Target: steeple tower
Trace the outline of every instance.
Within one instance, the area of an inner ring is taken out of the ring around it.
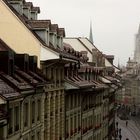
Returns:
[[[135,61],[140,64],[140,25],[139,23],[138,32],[135,37],[136,37],[135,41],[135,45],[134,56],[134,61]]]
[[[140,25],[139,23],[138,34],[140,34]]]
[[[93,43],[91,44],[95,43],[93,41],[92,28],[92,22],[90,22],[90,29],[89,40]]]
[[[118,67],[120,70],[120,62],[118,58]]]

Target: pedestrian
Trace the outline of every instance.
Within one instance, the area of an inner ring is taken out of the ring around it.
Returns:
[[[116,128],[116,136],[118,136],[118,128]]]
[[[126,121],[126,128],[128,124],[128,121]]]
[[[122,139],[122,135],[119,135],[119,139],[121,140]]]
[[[121,127],[119,130],[119,134],[121,135]]]
[[[116,125],[118,129],[118,122],[116,122]]]

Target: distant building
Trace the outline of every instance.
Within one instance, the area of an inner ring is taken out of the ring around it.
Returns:
[[[140,106],[140,87],[139,89],[140,85],[140,64],[139,64],[133,60],[132,61],[129,57],[129,59],[126,66],[126,70],[121,72],[121,74],[120,74],[122,78],[123,87],[122,90],[119,91],[117,95],[118,95],[118,102],[125,105],[130,107],[131,111],[137,111],[139,110]],[[137,107],[137,110],[136,109]]]
[[[135,62],[140,63],[140,25],[138,31],[138,32],[135,37],[136,37],[135,40],[135,44],[134,57],[134,61],[137,61]]]
[[[69,47],[73,48],[77,51],[81,51],[81,53],[84,57],[89,59],[81,63],[80,70],[69,67],[69,71],[67,73],[67,82],[71,83],[72,85],[66,88],[66,138],[68,139],[72,138],[73,139],[81,138],[83,140],[89,139],[100,140],[105,139],[105,140],[109,139],[110,140],[113,133],[115,121],[115,113],[114,109],[115,105],[115,93],[119,86],[117,79],[113,75],[118,69],[113,64],[114,56],[110,55],[105,55],[100,52],[94,45],[91,41],[86,38],[64,38],[64,42],[69,45]],[[76,103],[77,97],[81,97],[80,98],[81,105]],[[79,124],[73,123],[78,116]],[[73,79],[75,81],[72,84]],[[69,87],[73,87],[73,89]],[[78,73],[76,72],[78,70]],[[107,134],[110,133],[110,135]]]

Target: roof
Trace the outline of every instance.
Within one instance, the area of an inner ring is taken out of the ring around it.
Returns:
[[[96,49],[100,56],[104,57],[106,61],[106,66],[111,66],[118,70],[120,69],[118,68],[114,65],[110,63],[102,52],[93,44],[91,43],[89,39],[84,37],[85,38],[78,37],[80,38],[65,38],[64,41],[65,43],[69,43],[74,49],[78,50],[82,49],[83,51],[83,46],[89,53],[91,57],[93,50],[94,49]],[[111,54],[110,56],[112,56]],[[92,62],[92,59],[91,60]]]
[[[59,52],[61,50],[57,51],[59,50],[54,47],[51,47],[47,45],[46,44],[39,36],[39,34],[38,36],[36,32],[35,34],[35,32],[31,26],[28,22],[28,19],[23,15],[21,15],[10,5],[11,4],[6,1],[8,0],[2,0],[11,10],[21,21],[28,29],[29,31],[30,29],[30,31],[38,40],[39,42],[40,40],[40,44],[41,42],[43,46],[48,48],[56,52]],[[59,28],[58,34],[61,35],[65,35],[65,33],[64,28]],[[36,23],[32,23],[34,24],[32,25],[36,24],[35,25],[36,26],[38,27],[38,24],[37,26]],[[39,20],[42,21],[44,20]],[[43,24],[45,23],[40,23]],[[44,26],[46,26],[45,24]]]
[[[51,26],[50,31],[53,32],[58,32],[58,24],[51,24]]]
[[[1,76],[0,79],[0,96],[5,97],[3,98],[7,99],[20,96],[20,93],[15,90],[15,89],[8,85],[5,81],[1,79]]]
[[[9,51],[10,50],[14,52],[4,41],[0,38],[0,51]]]
[[[63,28],[59,28],[58,31],[58,35],[65,37],[65,29]]]
[[[4,74],[6,73],[1,72],[0,75],[3,80],[14,88],[20,91],[28,90],[32,90],[34,88],[30,85],[23,79],[17,75],[15,73],[15,78],[10,76],[11,75]]]
[[[49,28],[50,28],[51,24],[51,21],[49,20],[28,20],[28,22],[33,29],[36,28],[46,28],[44,29]]]
[[[74,86],[80,88],[84,88],[91,87],[95,86],[95,84],[86,80],[85,80],[78,76],[74,76],[72,77],[67,77],[66,76],[65,81]]]
[[[34,7],[34,6],[30,9],[35,12],[40,13],[40,7]]]
[[[23,3],[23,7],[26,8],[27,7],[31,9],[31,11],[35,11],[33,12],[37,11],[35,12],[40,13],[40,7],[34,7],[32,2],[27,2],[24,0]]]

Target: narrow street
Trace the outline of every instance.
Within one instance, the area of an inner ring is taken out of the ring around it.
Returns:
[[[128,138],[130,140],[140,140],[140,119],[139,121],[138,117],[130,117],[129,121],[128,119],[128,124],[126,127],[126,120],[121,120],[120,118],[116,117],[116,122],[118,122],[118,129],[122,128],[121,129],[121,132],[122,138],[121,140],[122,140],[126,140]],[[121,139],[119,139],[119,135],[118,134],[118,139],[116,140],[119,140]]]

